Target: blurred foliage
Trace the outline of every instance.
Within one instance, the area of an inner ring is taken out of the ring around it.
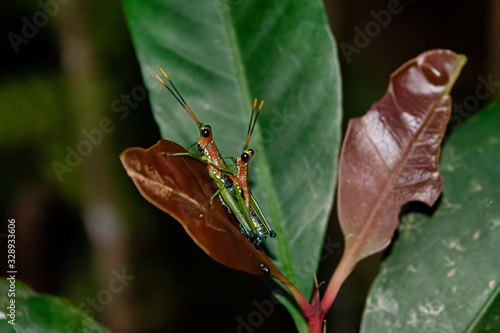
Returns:
[[[0,284],[0,291],[2,295],[6,295],[11,292],[12,285],[11,281],[15,284],[15,298],[1,297],[0,304],[2,308],[2,315],[7,315],[7,319],[0,320],[0,331],[4,333],[25,332],[37,333],[56,332],[109,333],[109,331],[102,327],[84,312],[71,306],[67,301],[55,297],[35,293],[22,283],[18,281],[1,279]],[[14,299],[14,304],[10,301]]]

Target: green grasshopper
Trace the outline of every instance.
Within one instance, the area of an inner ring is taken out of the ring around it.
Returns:
[[[237,192],[241,192],[241,195],[244,199],[247,210],[248,209],[256,227],[259,235],[264,239],[268,236],[275,238],[276,234],[272,229],[255,198],[249,189],[248,182],[248,163],[255,153],[253,150],[248,148],[249,142],[259,115],[264,102],[263,100],[257,109],[257,100],[255,98],[245,143],[242,153],[234,162],[237,168],[235,178],[236,176],[236,183],[238,186],[235,191]]]
[[[186,153],[173,154],[173,156],[188,156],[198,159],[206,164],[209,174],[219,188],[211,199],[218,195],[224,205],[233,213],[240,223],[241,232],[253,243],[257,246],[263,242],[269,236],[276,237],[276,233],[271,228],[260,207],[248,189],[247,176],[247,168],[248,162],[253,154],[253,150],[248,150],[248,143],[262,105],[262,102],[256,116],[253,118],[256,108],[256,100],[255,102],[246,142],[242,155],[237,159],[235,163],[237,167],[236,171],[229,168],[222,157],[213,139],[211,127],[200,122],[194,114],[165,72],[160,69],[174,90],[174,91],[157,75],[157,79],[164,85],[188,113],[198,126],[200,133],[200,138],[197,145],[198,151],[202,154]]]

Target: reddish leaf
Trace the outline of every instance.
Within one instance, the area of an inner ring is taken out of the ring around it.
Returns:
[[[434,204],[442,189],[442,185],[438,170],[438,161],[441,141],[450,115],[451,99],[448,94],[467,58],[447,50],[433,50],[424,53],[404,64],[392,74],[387,92],[379,102],[375,103],[365,116],[350,120],[342,149],[339,168],[338,209],[340,222],[346,241],[345,253],[352,265],[365,257],[382,250],[388,245],[398,224],[398,216],[401,205],[410,201],[421,201],[429,205]]]
[[[143,196],[150,202],[179,221],[190,236],[207,254],[217,261],[231,268],[240,270],[253,274],[265,274],[262,265],[268,268],[270,275],[285,283],[289,283],[287,280],[264,253],[256,248],[241,234],[237,220],[228,211],[217,197],[213,199],[213,205],[210,205],[210,199],[216,191],[217,187],[210,177],[204,164],[195,159],[181,156],[168,156],[167,153],[187,152],[184,148],[173,142],[165,140],[161,140],[149,149],[135,148],[129,148],[121,154],[120,158],[128,174],[132,179]]]

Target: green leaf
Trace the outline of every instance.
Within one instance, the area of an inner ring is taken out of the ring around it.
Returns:
[[[46,295],[36,293],[19,281],[15,281],[15,297],[8,297],[11,287],[10,282],[3,278],[0,282],[0,294],[4,296],[0,298],[0,332],[7,333],[14,332],[47,333],[45,332],[58,333],[74,333],[72,332],[84,333],[88,332],[97,333],[101,332],[105,333],[110,331],[101,327],[96,321],[80,310],[75,308],[68,302],[62,299]],[[10,316],[11,310],[7,308],[11,303],[11,299],[15,300],[15,318]],[[15,326],[8,322],[14,319]]]
[[[367,302],[362,323],[362,332],[472,332],[477,324],[498,298],[500,278],[500,261],[498,257],[500,250],[500,200],[500,175],[497,170],[500,160],[500,99],[462,125],[447,142],[443,152],[441,170],[444,186],[443,194],[436,211],[430,217],[421,213],[412,213],[403,218],[398,239],[389,258],[383,264],[379,275],[372,286]]]
[[[216,143],[224,156],[236,156],[240,154],[245,140],[253,98],[264,99],[265,103],[251,145],[256,153],[250,168],[252,189],[278,236],[266,242],[276,260],[277,265],[307,297],[311,294],[326,226],[333,202],[341,118],[340,76],[335,42],[329,28],[322,1],[259,0],[255,1],[152,1],[124,0],[126,14],[145,82],[149,90],[152,107],[163,137],[186,146],[198,140],[199,132],[193,121],[155,77],[163,67],[200,121],[211,125]]]

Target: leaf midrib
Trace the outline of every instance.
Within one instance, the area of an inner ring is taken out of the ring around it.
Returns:
[[[487,300],[481,308],[476,314],[474,318],[473,318],[471,322],[464,331],[464,333],[466,333],[473,332],[476,327],[479,323],[480,320],[482,319],[489,309],[489,308],[496,298],[497,296],[500,292],[500,284],[497,284],[496,288],[494,290],[490,295]]]
[[[284,236],[284,230],[281,223],[283,221],[277,200],[278,196],[275,189],[272,185],[272,178],[269,166],[269,161],[266,154],[259,154],[257,161],[259,165],[260,174],[258,174],[263,191],[268,194],[269,202],[267,206],[270,210],[273,223],[272,227],[276,230],[279,253],[278,257],[286,275],[293,273],[293,266],[290,254],[289,246]],[[221,18],[224,24],[229,41],[231,53],[240,94],[240,101],[242,106],[246,105],[251,102],[250,91],[244,63],[241,54],[232,17],[229,11],[225,11]],[[257,143],[259,151],[263,151],[262,145]]]

